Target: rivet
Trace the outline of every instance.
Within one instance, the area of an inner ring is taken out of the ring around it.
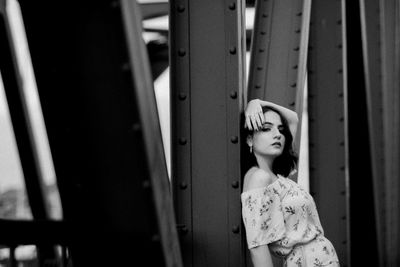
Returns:
[[[179,4],[177,8],[178,12],[183,13],[181,12],[185,11],[185,7],[181,4],[180,5]]]
[[[343,69],[338,69],[338,73],[341,73],[339,74],[343,73]]]
[[[295,69],[298,69],[298,65],[295,65],[291,68]]]
[[[336,47],[339,49],[342,49],[342,44],[340,44]]]
[[[292,83],[290,86],[293,88],[295,88],[297,84],[296,83]]]
[[[232,48],[231,46],[229,50],[230,54],[236,54],[236,47],[232,46]]]
[[[187,227],[185,226],[181,228],[180,231],[182,235],[186,235],[188,232],[189,231]]]
[[[346,216],[342,216],[341,218],[342,220],[346,220]]]
[[[341,244],[347,244],[347,241],[345,240],[341,242],[343,243]]]
[[[238,181],[234,181],[233,183],[232,181],[232,187],[236,189],[239,187],[239,182]]]
[[[181,92],[180,94],[179,92],[179,97],[178,95],[179,100],[185,100],[186,98],[186,94]]]
[[[296,51],[299,51],[299,47],[296,47],[292,50]]]
[[[231,91],[230,96],[232,99],[236,99],[237,97],[237,92],[235,91]]]
[[[337,95],[341,98],[343,97],[343,93],[342,92]]]
[[[266,50],[264,48],[260,48],[259,51],[260,52],[264,52]]]
[[[260,35],[265,35],[267,33],[264,31],[259,32],[262,34]]]
[[[337,24],[340,25],[342,24],[342,20],[337,20]]]
[[[237,234],[241,231],[240,230],[239,226],[236,226],[232,227],[232,232],[236,234]]]
[[[343,141],[339,143],[340,146],[344,146],[345,142],[344,144],[344,141]]]
[[[264,14],[266,13],[262,14],[263,19],[264,18],[267,18],[268,16],[268,14]]]
[[[134,123],[132,126],[132,130],[135,131],[139,131],[141,127],[139,123]]]
[[[345,169],[344,165],[343,167],[342,165],[340,168],[341,171],[344,171]]]
[[[288,105],[292,107],[295,106],[295,102],[293,102]]]
[[[231,10],[235,10],[236,6],[236,3],[232,2],[233,3],[229,4],[229,9]]]
[[[235,144],[238,143],[238,137],[236,136],[231,136],[231,142]]]
[[[110,3],[111,7],[111,8],[115,8],[119,7],[119,1],[113,1]]]
[[[295,15],[299,16],[302,16],[302,12],[300,12]]]
[[[347,193],[345,191],[341,191],[340,193],[341,195],[345,195]]]
[[[341,122],[345,121],[344,120],[344,117],[340,117],[339,120]]]
[[[184,138],[179,138],[179,144],[181,145],[185,145],[187,142],[188,141]]]
[[[121,69],[123,72],[126,72],[130,70],[130,64],[127,62],[126,62],[122,64]]]
[[[186,55],[186,51],[185,50],[181,48],[181,49],[178,50],[178,54],[181,58],[182,57]]]
[[[257,70],[259,70],[259,71],[263,69],[263,67],[259,66],[258,65]]]
[[[296,31],[295,29],[295,33],[300,33],[301,31],[301,29],[297,29]]]
[[[149,180],[147,179],[143,181],[142,184],[143,188],[147,189],[150,188],[151,185]]]
[[[185,189],[186,189],[188,185],[186,184],[188,183],[182,182],[180,184],[180,188],[184,190]]]
[[[262,86],[258,84],[256,85],[255,86],[256,89],[260,89],[261,87]]]
[[[160,240],[160,236],[156,234],[154,234],[151,239],[152,242],[159,242]]]

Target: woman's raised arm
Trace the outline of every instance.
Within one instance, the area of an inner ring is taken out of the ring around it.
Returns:
[[[249,130],[257,130],[261,129],[264,118],[262,107],[270,107],[276,110],[287,120],[290,131],[294,140],[296,138],[296,134],[298,123],[298,117],[297,113],[291,110],[284,107],[271,102],[258,99],[252,99],[247,105],[245,110],[246,126]]]

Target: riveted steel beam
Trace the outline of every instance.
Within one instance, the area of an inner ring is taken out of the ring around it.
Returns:
[[[170,35],[172,131],[172,177],[178,225],[181,233],[181,241],[185,266],[243,266],[243,261],[240,195],[241,190],[240,181],[240,118],[244,81],[244,44],[245,36],[243,23],[244,1],[238,0],[200,0],[196,1],[176,0],[171,2]]]
[[[302,29],[303,15],[303,1],[294,1],[290,0],[278,1],[257,1],[254,28],[252,39],[248,89],[248,98],[251,99],[257,98],[266,99],[287,107],[295,108],[296,94],[299,64],[300,43],[302,30],[307,32],[307,23]],[[309,19],[309,11],[305,17]]]
[[[346,56],[345,13],[344,1],[313,1],[311,13],[310,42],[308,68],[309,91],[308,96],[309,130],[310,191],[315,199],[321,221],[326,235],[332,242],[337,252],[342,265],[348,266],[350,254],[349,247],[349,206],[348,169],[348,151],[346,99]]]

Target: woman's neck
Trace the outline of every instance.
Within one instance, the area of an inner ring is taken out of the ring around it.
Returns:
[[[275,175],[272,170],[272,166],[273,164],[274,158],[272,158],[256,154],[254,154],[256,158],[257,163],[259,167],[260,168],[270,174]]]

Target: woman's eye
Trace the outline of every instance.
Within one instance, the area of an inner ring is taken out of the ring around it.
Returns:
[[[262,128],[262,131],[267,132],[271,130],[270,128]]]

